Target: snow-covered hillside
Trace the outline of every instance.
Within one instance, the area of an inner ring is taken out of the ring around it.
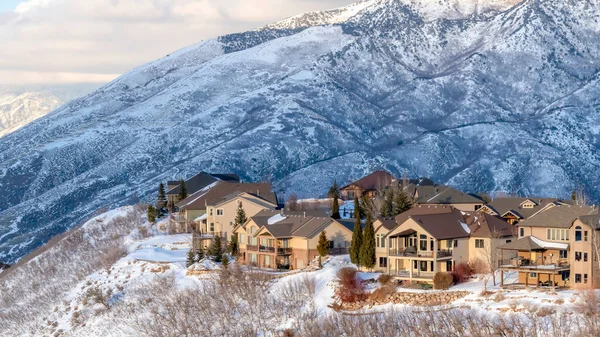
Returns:
[[[567,1],[546,0],[464,1],[371,0],[333,11],[303,15],[257,30],[205,41],[133,70],[100,89],[57,110],[0,140],[0,239],[0,259],[12,262],[49,239],[87,218],[95,209],[151,199],[159,181],[190,176],[201,170],[238,173],[245,180],[271,179],[279,192],[294,192],[303,198],[323,195],[333,180],[344,183],[377,169],[386,169],[398,175],[428,176],[438,182],[451,184],[470,192],[504,192],[565,197],[577,186],[583,184],[596,202],[600,195],[594,187],[600,184],[599,134],[600,4],[593,0]]]
[[[24,93],[19,95],[0,92],[0,137],[17,129],[45,115],[51,111],[59,107],[63,102],[58,98],[54,96],[42,93],[32,92]]]

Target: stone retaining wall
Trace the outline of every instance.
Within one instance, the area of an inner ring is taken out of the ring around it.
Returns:
[[[346,303],[342,304],[342,310],[356,310],[364,308],[370,308],[373,306],[391,303],[398,304],[405,304],[417,306],[428,306],[447,305],[470,294],[470,292],[464,291],[442,291],[438,292],[398,292],[385,296],[383,299],[375,300],[371,298],[367,298],[366,300],[353,303]]]

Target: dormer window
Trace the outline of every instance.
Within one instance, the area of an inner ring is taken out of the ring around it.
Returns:
[[[527,200],[526,200],[522,203],[520,205],[521,208],[526,208],[530,209],[535,207],[536,205],[537,207],[537,203],[529,199]]]

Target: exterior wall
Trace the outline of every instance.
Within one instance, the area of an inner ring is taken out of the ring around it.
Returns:
[[[207,206],[206,211],[208,215],[206,223],[206,231],[210,233],[210,224],[214,223],[214,232],[222,232],[224,236],[228,241],[233,229],[238,206],[238,201],[242,200],[242,206],[246,214],[247,218],[249,218],[255,215],[262,210],[267,209],[275,209],[275,206],[268,208],[239,198],[236,198],[217,206]],[[217,215],[217,209],[223,210],[223,215]]]
[[[455,265],[461,263],[468,263],[470,259],[469,238],[458,238],[460,239],[456,239],[457,243],[456,248],[455,246],[452,250],[452,260],[454,261]]]
[[[571,272],[570,279],[572,289],[589,289],[593,287],[598,287],[598,283],[592,269],[593,269],[595,257],[592,243],[593,237],[593,229],[579,220],[576,220],[570,230],[570,254],[569,258],[571,266]],[[577,227],[581,227],[581,240],[577,242],[576,229]],[[587,232],[587,242],[585,236],[584,232]],[[587,263],[584,259],[587,253]],[[581,258],[577,259],[580,252],[581,254]],[[587,282],[585,282],[585,275],[587,275]],[[576,276],[580,274],[580,278]]]
[[[329,240],[334,242],[334,248],[349,248],[351,241],[353,232],[347,228],[339,223],[334,221],[322,230],[325,231],[326,235]],[[318,243],[319,239],[320,231],[318,233],[314,234],[314,236],[308,239],[309,249],[317,250]]]

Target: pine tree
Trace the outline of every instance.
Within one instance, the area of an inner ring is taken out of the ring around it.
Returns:
[[[195,263],[195,259],[196,255],[193,250],[194,249],[190,249],[187,254],[186,265],[186,267],[189,267]]]
[[[328,196],[333,199],[331,213],[331,217],[334,219],[339,219],[341,218],[339,210],[339,188],[335,179],[334,182],[332,186],[329,191]]]
[[[318,268],[321,269],[322,269],[323,265],[322,267],[322,259],[320,254],[318,257]]]
[[[385,217],[389,217],[393,215],[394,209],[394,192],[391,188],[389,190],[385,192],[385,198],[380,210],[381,216]]]
[[[355,208],[354,212],[355,218],[355,223],[353,231],[352,239],[349,251],[351,262],[359,266],[361,265],[360,256],[360,252],[362,244],[362,238],[361,221],[359,205],[357,195],[354,199],[355,204]]]
[[[243,225],[247,220],[247,217],[245,212],[243,208],[243,206],[241,202],[239,202],[238,205],[237,212],[236,210],[235,224],[234,228],[235,227]]]
[[[223,254],[222,259],[222,264],[224,268],[227,268],[229,263],[229,259],[227,255],[228,254]]]
[[[195,258],[197,262],[202,261],[200,260],[204,259],[204,251],[201,247],[200,249],[198,249],[195,255]]]
[[[228,249],[229,253],[233,256],[238,256],[239,254],[239,248],[238,235],[234,233],[234,234],[231,235],[231,239],[229,243]]]
[[[412,207],[412,203],[404,190],[400,189],[395,194],[395,196],[393,206],[393,210],[392,215],[394,216],[402,213],[408,210]]]
[[[165,210],[167,206],[167,199],[164,184],[161,182],[159,185],[156,207],[159,214],[164,214]]]
[[[211,246],[209,248],[208,255],[212,257],[213,258],[215,262],[221,262],[222,260],[223,254],[222,241],[221,237],[217,235],[212,242]]]
[[[329,241],[325,232],[326,231],[322,231],[319,237],[317,248],[320,257],[324,256],[329,255],[330,252]]]
[[[371,269],[375,266],[376,259],[375,248],[375,236],[373,224],[370,215],[367,215],[366,225],[364,230],[363,237],[363,241],[361,246],[360,255],[360,259],[362,266]]]
[[[151,205],[149,205],[147,211],[147,218],[150,223],[155,223],[156,221],[156,209]]]
[[[187,193],[187,188],[185,184],[185,182],[183,179],[180,181],[179,188],[178,200],[182,200],[186,198],[187,198],[188,194]]]

